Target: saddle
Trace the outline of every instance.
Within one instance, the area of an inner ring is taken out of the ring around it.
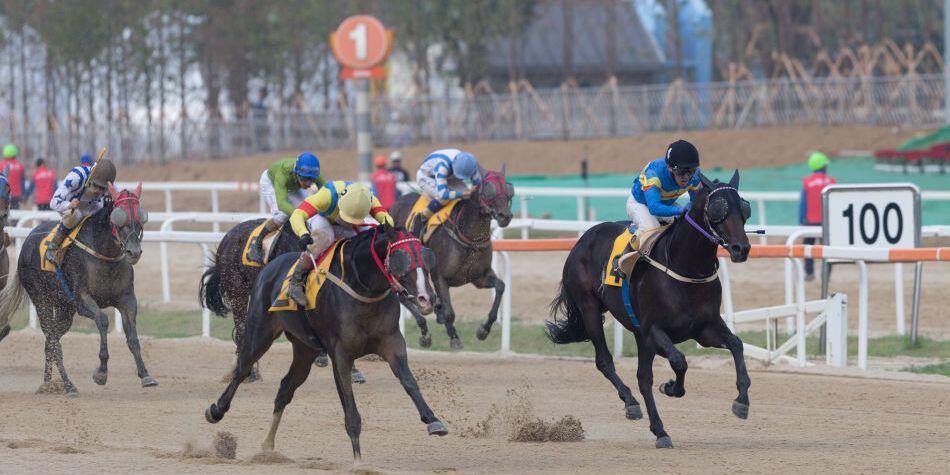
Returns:
[[[56,224],[41,241],[38,249],[41,266],[41,270],[49,272],[55,272],[57,268],[54,264],[46,260],[44,257],[50,242],[53,238],[60,224]],[[73,228],[63,241],[57,253],[57,257],[60,261],[70,246],[76,241],[76,237],[89,217],[89,215],[81,220],[79,224]]]
[[[650,256],[651,252],[659,237],[668,229],[670,225],[664,225],[647,232],[642,244],[636,235],[630,232],[629,228],[625,228],[622,233],[615,238],[610,256],[606,264],[604,282],[607,285],[618,287],[622,286],[623,276],[630,276],[637,262],[642,255]],[[632,251],[624,253],[629,243]]]
[[[316,298],[321,288],[328,279],[330,266],[336,254],[340,254],[341,268],[346,268],[342,265],[343,251],[348,241],[340,240],[335,243],[326,251],[316,259],[316,264],[308,275],[305,287],[307,298],[307,304],[304,310],[312,310],[316,308]],[[279,311],[295,311],[299,310],[298,304],[288,296],[290,281],[295,269],[300,264],[298,259],[288,270],[282,282],[280,291],[277,298],[272,303],[268,311],[272,312]]]
[[[437,228],[447,221],[452,211],[460,200],[452,200],[444,206],[427,221],[425,228],[420,239],[425,244]],[[431,200],[424,195],[420,195],[412,207],[410,212],[404,225],[405,229],[412,229],[412,225],[419,214],[427,207]]]
[[[265,231],[266,219],[251,232],[246,241],[241,256],[243,265],[250,267],[262,267],[268,263],[271,248],[275,242],[278,235],[283,230],[284,226],[268,234],[262,243],[262,251],[264,258],[264,264],[252,261],[248,259],[248,253],[252,242]]]

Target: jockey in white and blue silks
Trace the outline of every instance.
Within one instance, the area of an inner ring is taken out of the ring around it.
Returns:
[[[631,231],[635,233],[641,241],[659,227],[661,223],[668,223],[675,217],[683,213],[684,207],[676,204],[677,198],[688,192],[691,201],[700,185],[699,155],[696,147],[684,140],[679,140],[668,147],[666,156],[649,162],[635,179],[626,206],[627,214],[631,221]]]
[[[62,217],[56,233],[48,246],[44,259],[59,265],[61,257],[57,252],[66,236],[86,217],[90,216],[104,206],[103,198],[108,189],[109,184],[115,181],[116,171],[114,164],[109,159],[100,159],[93,167],[83,166],[74,167],[66,176],[54,193],[50,205],[51,209],[57,211]]]
[[[474,186],[480,183],[484,175],[483,171],[472,154],[458,149],[441,149],[430,153],[426,158],[417,173],[416,178],[417,184],[426,196],[431,200],[427,207],[422,213],[424,221],[432,216],[451,200],[466,198],[470,195],[471,191],[465,183],[467,179]]]

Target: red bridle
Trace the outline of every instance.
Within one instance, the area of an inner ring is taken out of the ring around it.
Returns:
[[[378,232],[378,227],[375,228],[371,243],[371,254],[378,268],[386,278],[394,292],[400,293],[406,290],[388,270],[389,259],[391,254],[396,251],[405,251],[410,257],[410,272],[415,269],[420,268],[425,269],[425,265],[422,257],[422,244],[420,240],[409,233],[402,231],[397,231],[397,240],[388,243],[385,258],[382,260],[376,251],[375,245]]]
[[[123,210],[126,214],[128,223],[135,222],[140,222],[141,218],[140,211],[140,199],[142,187],[140,182],[135,191],[124,190],[117,192],[110,182],[109,190],[113,203],[113,208],[118,208]],[[119,228],[110,221],[111,229],[113,236],[119,240],[118,232]]]
[[[493,171],[488,171],[485,176],[477,188],[477,198],[481,207],[490,210],[500,203],[503,206],[507,204],[511,197],[508,191],[507,183],[503,175]],[[487,199],[482,191],[487,183],[491,183],[496,191],[492,198]]]

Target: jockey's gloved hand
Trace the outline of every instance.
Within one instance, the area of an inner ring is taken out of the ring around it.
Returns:
[[[313,239],[311,235],[309,234],[305,234],[299,238],[300,247],[306,249],[309,245],[313,243]]]

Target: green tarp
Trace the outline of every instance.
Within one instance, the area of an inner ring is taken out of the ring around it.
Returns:
[[[915,137],[902,144],[895,149],[899,151],[922,150],[928,149],[934,145],[941,143],[945,143],[950,142],[950,126],[939,129],[935,132]]]

